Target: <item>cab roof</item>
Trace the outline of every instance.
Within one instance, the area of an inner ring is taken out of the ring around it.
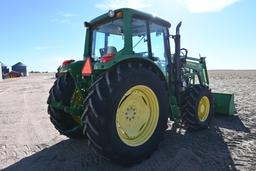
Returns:
[[[167,21],[163,19],[156,16],[154,16],[150,14],[142,12],[141,11],[129,8],[122,8],[114,10],[115,13],[119,12],[123,12],[125,14],[123,15],[130,14],[133,16],[139,17],[144,19],[147,20],[158,23],[169,28],[170,26],[171,28],[171,24]],[[94,25],[95,24],[103,22],[108,18],[109,18],[108,13],[106,13],[104,14],[99,16],[90,21],[90,24]]]

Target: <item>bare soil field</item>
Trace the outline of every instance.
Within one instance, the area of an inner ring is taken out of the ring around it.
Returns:
[[[44,170],[96,170],[100,171],[105,170],[164,170],[162,171],[181,170],[256,170],[256,71],[210,71],[210,86],[214,92],[226,92],[235,94],[235,102],[237,114],[232,117],[215,116],[209,129],[198,131],[188,131],[175,128],[169,122],[169,127],[166,131],[164,140],[160,145],[157,151],[147,160],[139,164],[128,167],[122,167],[111,162],[94,153],[94,151],[87,146],[87,140],[71,140],[59,134],[50,122],[47,112],[47,102],[48,92],[54,81],[54,74],[32,74],[28,77],[10,79],[0,82],[0,169],[7,170],[37,171]]]

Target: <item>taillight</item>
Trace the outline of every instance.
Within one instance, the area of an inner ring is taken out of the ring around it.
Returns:
[[[66,60],[64,61],[63,61],[62,65],[65,66],[63,65],[67,65],[75,61],[73,60]]]
[[[101,58],[101,62],[105,63],[110,61],[111,60],[112,60],[115,55],[116,54],[108,54],[106,55]]]
[[[90,76],[92,73],[92,69],[91,58],[89,57],[87,57],[84,65],[82,69],[82,75],[85,76]]]

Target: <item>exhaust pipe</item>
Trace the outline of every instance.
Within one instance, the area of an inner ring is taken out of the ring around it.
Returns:
[[[181,38],[180,33],[180,29],[182,22],[180,22],[176,27],[176,35],[173,36],[174,42],[175,42],[175,46],[174,63],[175,73],[176,77],[175,86],[176,95],[178,104],[182,103],[181,102],[181,98],[180,95],[182,83],[181,80],[181,69],[180,52],[181,47],[180,36]]]

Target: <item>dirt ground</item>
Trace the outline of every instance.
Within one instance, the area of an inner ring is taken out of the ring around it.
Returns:
[[[164,141],[160,145],[157,151],[147,160],[137,165],[125,168],[106,160],[94,153],[94,151],[88,148],[86,140],[81,141],[68,139],[57,132],[50,122],[47,112],[47,108],[46,101],[48,96],[48,92],[54,81],[53,74],[33,74],[28,77],[5,80],[0,83],[0,169],[9,170],[39,171],[46,170],[111,170],[183,170],[256,170],[256,71],[210,71],[210,75],[211,87],[213,91],[226,92],[235,94],[235,101],[237,113],[234,117],[223,117],[217,116],[213,119],[210,129],[199,131],[188,131],[176,129],[170,126],[166,132]]]

